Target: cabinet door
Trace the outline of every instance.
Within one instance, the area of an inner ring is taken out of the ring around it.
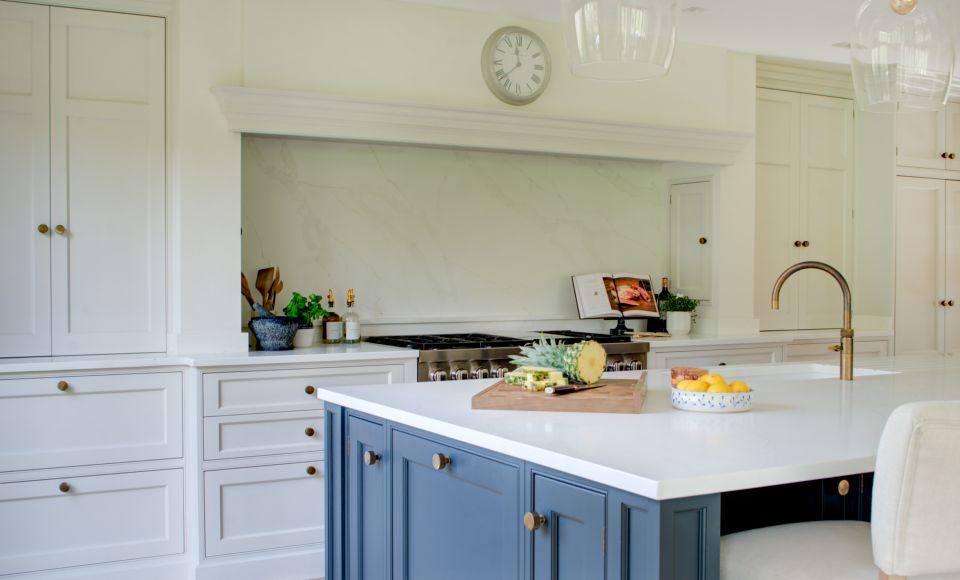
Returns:
[[[9,2],[0,2],[0,84],[0,237],[0,269],[7,283],[0,285],[0,356],[30,356],[49,355],[51,351],[50,318],[50,233],[41,233],[37,227],[50,224],[49,137],[49,7]]]
[[[800,95],[789,92],[759,89],[757,105],[756,181],[755,312],[762,330],[781,330],[796,329],[798,322],[798,286],[795,282],[784,287],[780,297],[780,310],[771,310],[770,293],[774,282],[783,271],[798,260],[799,249],[793,245],[799,241],[797,207],[800,183]]]
[[[533,478],[532,512],[545,517],[545,524],[536,530],[533,537],[533,580],[579,580],[588,578],[599,579],[604,578],[605,551],[606,499],[604,494],[547,476],[534,473]]]
[[[832,265],[852,280],[852,232],[853,212],[854,128],[853,102],[846,99],[807,95],[801,97],[801,138],[799,215],[801,220],[799,231],[802,244],[799,256],[804,260],[820,261]],[[797,273],[786,285],[796,284],[799,292],[797,329],[840,328],[842,321],[841,313],[842,297],[840,287],[835,280],[824,272],[809,270]],[[765,280],[772,288],[773,280]]]
[[[522,512],[520,472],[518,467],[478,454],[406,433],[394,431],[392,439],[393,578],[397,580],[506,580],[522,578]],[[437,463],[439,470],[433,464],[435,454],[439,460],[449,459],[449,463]]]
[[[939,305],[944,298],[945,232],[945,181],[900,177],[897,181],[896,201],[895,266],[895,355],[917,353],[938,353],[943,351],[945,309]]]
[[[673,184],[670,189],[671,232],[671,271],[674,291],[702,300],[709,300],[711,296],[712,278],[712,240],[711,181]]]
[[[53,315],[53,354],[62,355],[165,351],[165,235],[164,26],[161,18],[52,7],[51,12],[51,191],[53,224],[65,227],[63,234],[52,234]]]
[[[947,354],[955,354],[960,352],[960,182],[948,181],[945,185],[945,260],[943,264],[945,284],[944,299],[948,301],[948,307],[943,309],[945,337],[944,349]],[[952,300],[953,305],[949,304]]]
[[[349,446],[347,453],[347,479],[349,487],[348,495],[349,563],[349,580],[386,580],[388,576],[388,543],[389,533],[387,505],[388,493],[386,446],[386,429],[384,425],[353,416],[347,418],[347,430]]]
[[[947,151],[946,134],[946,111],[942,109],[938,111],[897,113],[897,166],[937,169],[943,169],[947,166],[942,154]]]
[[[948,156],[953,155],[952,159],[948,158],[946,165],[947,169],[955,171],[960,171],[960,104],[956,103],[948,103],[946,110],[947,121],[946,130],[947,134],[945,152],[947,152]]]

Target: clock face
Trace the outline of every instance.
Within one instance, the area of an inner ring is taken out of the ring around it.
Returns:
[[[543,41],[531,31],[518,27],[507,27],[496,31],[488,38],[482,53],[481,63],[485,81],[492,92],[500,99],[510,104],[520,105],[530,103],[540,96],[549,82],[551,66],[549,53]]]

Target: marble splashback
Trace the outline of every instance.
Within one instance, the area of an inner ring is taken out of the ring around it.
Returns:
[[[357,289],[359,314],[365,323],[382,324],[499,321],[573,320],[578,317],[569,275],[596,272],[639,272],[659,276],[667,267],[665,185],[660,164],[541,155],[245,136],[243,144],[242,218],[242,264],[252,284],[257,269],[270,264],[280,266],[286,288],[276,303],[282,308],[293,290],[306,293],[334,288],[341,313],[347,287]]]

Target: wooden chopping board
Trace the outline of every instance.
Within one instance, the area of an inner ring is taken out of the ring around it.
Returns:
[[[548,395],[542,392],[529,391],[520,386],[510,385],[502,380],[472,397],[472,409],[562,412],[617,413],[640,413],[646,396],[646,370],[639,379],[606,379],[599,381],[605,386],[597,388],[563,395]]]

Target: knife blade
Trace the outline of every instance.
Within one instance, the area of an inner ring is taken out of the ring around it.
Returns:
[[[545,394],[557,396],[582,391],[594,389],[606,386],[604,383],[599,383],[592,385],[568,385],[553,387],[548,387],[544,390]]]

